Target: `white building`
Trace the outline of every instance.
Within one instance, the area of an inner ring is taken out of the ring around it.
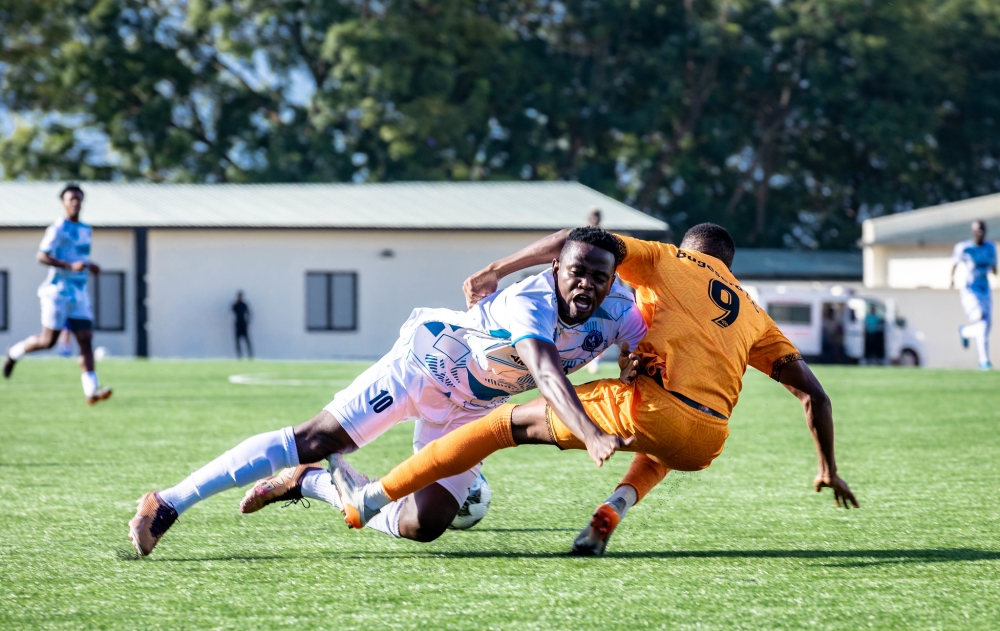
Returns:
[[[953,247],[957,242],[971,238],[970,225],[975,220],[980,219],[986,222],[988,231],[987,238],[995,240],[1000,238],[1000,193],[865,221],[863,225],[864,267],[864,285],[871,287],[948,289],[950,282],[951,258]]]
[[[957,327],[968,322],[960,306],[958,292],[949,290],[952,252],[955,243],[971,238],[970,224],[978,218],[986,222],[989,239],[1000,240],[1000,194],[996,194],[870,220],[863,223],[864,288],[866,292],[896,301],[905,316],[926,335],[929,366],[976,367],[976,356],[974,350],[963,350],[958,340]],[[991,341],[995,363],[1000,359],[1000,327],[994,326]]]
[[[96,343],[118,356],[217,358],[234,356],[232,301],[241,289],[252,311],[250,334],[258,358],[374,358],[388,350],[412,308],[422,306],[465,309],[460,283],[473,271],[555,230],[584,225],[593,206],[601,210],[604,229],[650,236],[664,235],[667,225],[578,183],[464,183],[209,185],[86,183],[82,220],[94,227],[93,259],[105,272],[91,282],[95,306]],[[0,183],[0,350],[40,329],[37,289],[47,270],[34,260],[44,228],[62,214],[59,183]]]

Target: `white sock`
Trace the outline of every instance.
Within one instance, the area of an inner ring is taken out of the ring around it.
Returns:
[[[612,495],[604,502],[609,505],[618,513],[620,518],[624,518],[629,509],[637,503],[638,499],[636,488],[626,484],[618,487]]]
[[[280,430],[259,434],[244,441],[190,475],[178,485],[160,492],[160,497],[180,514],[196,503],[222,491],[247,484],[272,475],[284,468],[298,466],[299,460],[292,426]]]
[[[7,354],[11,359],[16,361],[20,359],[25,353],[25,345],[23,341],[18,342],[9,348]]]
[[[989,342],[990,322],[984,320],[980,322],[980,333],[976,341],[980,365],[985,365],[990,363],[989,348]]]
[[[366,524],[366,527],[386,534],[396,538],[400,538],[399,529],[399,524],[402,501],[396,501],[384,506],[381,511]]]
[[[301,480],[301,490],[303,497],[317,500],[325,502],[340,510],[341,507],[340,496],[332,482],[330,475],[326,470],[319,469],[307,472]]]
[[[392,501],[387,495],[380,480],[366,485],[364,492],[364,500],[367,507],[373,509],[380,509],[386,506]]]
[[[94,371],[89,371],[82,374],[81,379],[85,396],[88,397],[92,396],[97,390],[99,386],[98,381],[98,377]]]

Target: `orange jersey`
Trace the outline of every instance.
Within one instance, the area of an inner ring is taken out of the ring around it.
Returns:
[[[716,258],[698,252],[681,250],[674,246],[619,236],[628,252],[618,270],[620,277],[636,289],[636,302],[650,328],[636,350],[645,357],[652,357],[653,370],[659,371],[666,389],[679,393],[728,417],[736,404],[748,364],[776,379],[782,365],[802,358],[796,348],[780,331],[764,310],[754,302],[725,265]]]

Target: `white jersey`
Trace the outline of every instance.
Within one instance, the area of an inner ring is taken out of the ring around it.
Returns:
[[[488,410],[503,404],[509,397],[536,388],[535,381],[513,347],[517,342],[527,338],[534,338],[553,343],[557,347],[566,375],[574,372],[599,355],[612,344],[625,344],[634,349],[645,334],[647,327],[628,289],[616,280],[607,297],[588,320],[576,325],[565,324],[559,319],[555,280],[552,270],[528,278],[490,296],[465,313],[441,309],[416,309],[400,333],[410,356],[437,384],[452,403],[466,410]]]
[[[89,264],[92,240],[92,227],[81,223],[75,223],[63,218],[48,227],[38,249],[57,259],[68,263],[83,262]],[[87,269],[77,272],[50,266],[47,278],[40,288],[40,292],[53,285],[61,292],[85,289],[88,275]]]
[[[967,240],[957,244],[954,248],[952,262],[964,271],[964,290],[980,295],[990,295],[990,288],[988,277],[988,272],[998,264],[996,243],[986,240],[982,245],[978,245],[972,240]]]

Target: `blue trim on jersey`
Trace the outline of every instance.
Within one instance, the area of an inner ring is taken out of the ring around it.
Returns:
[[[511,342],[512,346],[516,345],[516,343],[525,339],[536,339],[547,342],[551,344],[554,342],[551,338],[547,338],[540,335],[534,334],[528,334],[522,336]]]
[[[435,337],[439,335],[445,328],[445,324],[441,322],[427,322],[423,324]]]
[[[489,334],[493,337],[505,339],[509,339],[511,337],[511,333],[505,329],[494,329],[489,331]]]
[[[497,389],[481,383],[473,376],[471,372],[467,371],[468,377],[468,382],[473,395],[476,399],[480,400],[487,401],[503,397],[508,397],[512,394],[505,390]]]

